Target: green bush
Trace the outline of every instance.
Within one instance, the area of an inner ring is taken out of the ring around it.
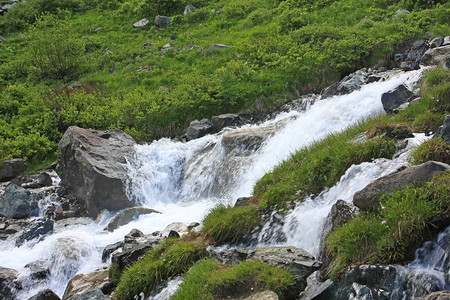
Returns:
[[[450,164],[450,147],[443,139],[439,137],[437,138],[433,138],[423,143],[419,146],[412,152],[413,162],[415,164],[421,164],[430,160],[443,162],[444,163]]]
[[[261,217],[257,208],[253,206],[233,207],[220,204],[211,210],[209,214],[204,218],[203,223],[204,227],[203,232],[211,236],[214,242],[218,244],[231,243],[233,244],[243,242],[249,235],[255,227],[259,225]]]
[[[327,249],[333,258],[331,269],[331,277],[335,278],[342,274],[348,266],[365,263],[396,263],[403,262],[410,247],[416,247],[422,243],[428,220],[433,216],[447,212],[450,208],[450,171],[441,175],[435,176],[430,182],[406,188],[389,195],[385,195],[381,198],[379,211],[373,212],[364,212],[330,234],[327,240]]]
[[[184,282],[180,286],[176,293],[171,299],[177,300],[192,299],[218,299],[229,297],[231,292],[237,296],[246,295],[251,289],[255,291],[260,290],[271,290],[277,293],[281,299],[285,299],[290,290],[294,289],[293,275],[289,271],[256,261],[246,261],[234,266],[224,266],[217,262],[208,259],[200,261],[196,264],[186,273]]]
[[[115,294],[118,299],[134,299],[134,295],[138,295],[142,292],[147,295],[160,283],[170,278],[184,273],[198,260],[204,256],[204,249],[201,245],[193,243],[181,241],[177,242],[173,240],[166,240],[163,244],[149,251],[149,253],[122,273]]]

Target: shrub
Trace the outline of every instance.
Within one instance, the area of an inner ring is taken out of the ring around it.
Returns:
[[[84,42],[76,35],[68,20],[60,20],[52,15],[43,15],[28,32],[28,38],[29,44],[24,59],[30,67],[28,73],[38,78],[61,79],[75,75],[85,60],[84,52],[85,48]]]
[[[403,262],[410,247],[419,245],[423,240],[427,222],[432,216],[448,212],[450,208],[450,171],[433,178],[430,182],[409,187],[391,194],[382,196],[380,201],[381,205],[377,212],[363,212],[356,218],[331,233],[326,242],[327,249],[333,258],[331,269],[331,277],[336,278],[350,265],[366,263],[394,263]]]
[[[211,212],[207,215],[203,221],[204,228],[203,232],[211,236],[214,242],[218,244],[231,243],[239,243],[244,241],[244,240],[259,223],[261,218],[257,208],[253,206],[233,207],[220,204],[211,210]]]
[[[419,146],[412,152],[413,162],[415,164],[421,164],[431,160],[443,162],[449,164],[450,162],[450,145],[446,144],[446,142],[439,137],[437,138],[433,138],[423,143]]]
[[[188,242],[176,241],[168,239],[154,249],[150,250],[148,254],[140,260],[135,263],[121,274],[120,280],[115,293],[118,299],[134,299],[134,296],[142,292],[147,295],[160,283],[170,278],[184,273],[198,260],[204,255],[204,249],[202,245]]]
[[[240,296],[245,295],[251,290],[264,290],[268,289],[272,290],[278,294],[280,299],[284,299],[289,290],[294,288],[293,276],[289,271],[273,266],[256,261],[246,261],[234,266],[221,265],[220,263],[207,259],[199,262],[195,265],[186,273],[184,282],[181,284],[179,289],[171,299],[177,300],[180,299],[210,299],[225,298],[233,292]]]
[[[385,135],[385,137],[389,138],[404,139],[409,137],[413,137],[411,129],[408,125],[395,123],[377,123],[374,127],[370,129],[366,132],[366,137],[371,138],[382,135]]]

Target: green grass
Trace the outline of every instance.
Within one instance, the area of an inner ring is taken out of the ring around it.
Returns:
[[[391,158],[395,151],[395,140],[375,138],[363,143],[354,143],[350,141],[354,136],[371,128],[383,118],[368,120],[350,128],[341,133],[331,135],[326,138],[298,151],[271,172],[266,174],[256,185],[254,189],[254,197],[258,199],[262,208],[279,209],[286,209],[292,201],[299,200],[311,194],[319,194],[324,188],[333,186],[351,165],[360,163],[381,157]]]
[[[380,207],[376,212],[364,212],[333,232],[327,240],[327,250],[333,257],[330,273],[332,278],[336,279],[345,271],[348,266],[365,263],[398,263],[403,262],[410,247],[417,247],[423,241],[428,219],[435,215],[450,212],[450,171],[433,178],[430,182],[406,188],[389,195],[383,195]]]
[[[160,283],[170,278],[184,273],[198,260],[204,256],[204,249],[202,245],[197,243],[178,241],[169,239],[165,241],[160,245],[155,248],[150,250],[147,255],[127,269],[120,275],[120,279],[115,294],[118,299],[134,299],[134,295],[139,295],[142,291],[147,295]],[[112,273],[117,279],[117,270],[113,270]]]
[[[221,265],[220,263],[207,259],[199,262],[192,267],[185,275],[185,279],[176,293],[171,299],[175,300],[196,299],[210,299],[225,298],[228,296],[240,296],[248,294],[252,291],[263,290],[269,289],[277,293],[281,299],[287,299],[287,295],[295,289],[293,276],[289,271],[256,261],[246,261],[235,266]]]
[[[223,244],[228,243],[235,244],[243,242],[249,235],[254,228],[259,225],[261,218],[257,207],[251,206],[236,207],[226,206],[221,204],[212,209],[203,221],[204,229],[203,227],[203,232],[210,236],[215,244]]]
[[[413,164],[421,164],[430,160],[444,162],[442,163],[450,164],[450,145],[446,144],[446,142],[440,138],[433,138],[423,143],[419,146],[412,152]]]

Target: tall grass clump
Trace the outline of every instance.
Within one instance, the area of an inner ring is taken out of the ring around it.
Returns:
[[[142,291],[147,296],[160,283],[170,278],[184,273],[198,260],[204,256],[204,248],[201,244],[181,241],[167,240],[161,245],[149,251],[147,255],[127,269],[122,274],[118,285],[115,294],[117,298],[125,300],[130,299],[134,299],[134,295],[139,295]]]
[[[257,261],[245,261],[236,266],[222,265],[218,262],[207,259],[201,261],[196,264],[186,273],[184,282],[181,284],[179,289],[171,299],[177,300],[194,299],[224,299],[235,296],[241,297],[248,294],[252,291],[265,290],[269,289],[277,293],[281,299],[285,299],[290,290],[294,289],[294,280],[293,276],[289,271]]]
[[[424,233],[427,229],[427,221],[432,217],[439,214],[448,213],[450,208],[450,171],[436,176],[429,182],[409,187],[391,194],[382,196],[379,209],[374,212],[364,212],[354,219],[331,233],[327,241],[327,250],[333,257],[330,273],[332,278],[336,278],[343,273],[348,266],[365,263],[396,263],[403,262],[411,247],[417,247],[423,242]]]
[[[438,161],[449,164],[450,162],[450,146],[442,138],[438,137],[437,138],[433,138],[423,143],[416,148],[412,153],[413,163],[416,164],[421,164],[431,160]]]
[[[259,225],[261,218],[257,207],[251,206],[233,207],[220,204],[211,210],[209,214],[204,218],[203,223],[204,227],[203,232],[210,236],[216,244],[222,244],[229,243],[234,244],[242,242],[252,231],[255,227]]]

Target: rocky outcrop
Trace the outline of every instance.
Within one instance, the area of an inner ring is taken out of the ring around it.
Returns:
[[[127,177],[126,158],[132,153],[135,142],[130,136],[119,130],[110,130],[106,131],[88,130],[73,126],[68,129],[65,133],[59,144],[58,164],[56,170],[61,179],[62,185],[68,188],[77,198],[85,203],[89,216],[94,217],[103,209],[114,211],[120,210],[132,206],[133,203],[127,198],[125,184]]]
[[[438,128],[440,129],[438,129],[433,137],[440,137],[448,144],[450,144],[450,115],[447,115],[445,118],[443,125]]]
[[[46,279],[50,275],[50,271],[48,267],[44,261],[35,261],[24,266],[30,271],[30,277],[34,280],[39,280]]]
[[[402,171],[379,178],[354,195],[353,204],[361,209],[373,209],[379,207],[379,199],[381,195],[391,193],[404,188],[415,183],[426,182],[436,175],[450,170],[450,165],[439,162],[430,161],[420,165],[409,167]]]
[[[135,220],[141,215],[156,213],[161,213],[157,211],[152,209],[141,207],[131,207],[133,208],[128,208],[119,214],[111,221],[110,222],[105,229],[109,231],[113,231],[121,226],[123,226]]]
[[[154,247],[157,243],[155,243],[149,242],[119,253],[113,255],[111,260],[113,264],[117,265],[119,271],[123,271],[126,267],[130,265],[148,252],[148,250]]]
[[[164,16],[159,16],[159,15],[155,17],[155,27],[157,30],[166,28],[170,23],[172,19],[170,17]]]
[[[321,97],[324,99],[332,96],[343,95],[359,89],[366,83],[369,74],[362,70],[360,70],[355,73],[349,75],[345,77],[339,82],[337,82],[324,89],[321,93]],[[381,79],[380,77],[377,81]]]
[[[243,129],[238,131],[234,131],[226,132],[223,136],[221,143],[224,148],[228,151],[238,148],[242,150],[249,151],[254,151],[261,147],[262,144],[265,140],[276,132],[276,127],[277,126],[273,125],[262,128],[255,128]]]
[[[37,220],[33,222],[29,228],[25,229],[23,233],[16,239],[16,247],[20,247],[24,242],[29,241],[47,234],[53,231],[54,224],[54,220]]]
[[[322,283],[319,271],[314,271],[307,279],[307,286],[304,291],[300,293],[299,298],[299,300],[309,300],[314,299],[328,289],[333,283],[330,279],[328,279]]]
[[[10,180],[14,178],[26,170],[26,167],[22,159],[12,159],[10,160],[6,160],[1,163],[0,168],[0,182],[2,182]]]
[[[81,295],[96,290],[101,290],[103,294],[107,294],[111,293],[113,289],[113,285],[109,279],[108,274],[108,270],[101,270],[86,274],[81,274],[77,275],[70,280],[63,295],[62,299],[65,300],[75,295]]]
[[[419,69],[419,65],[424,54],[428,49],[429,48],[427,42],[424,40],[416,40],[412,45],[408,52],[404,61],[400,63],[400,68],[405,71],[407,71]]]
[[[448,46],[439,47],[427,50],[424,55],[422,59],[422,63],[425,65],[429,66],[434,65],[438,65],[446,68],[450,68],[450,45],[446,45]]]
[[[383,106],[384,110],[388,113],[394,113],[396,109],[397,109],[403,104],[409,102],[414,99],[414,94],[410,91],[408,90],[406,86],[402,84],[398,87],[388,92],[383,94],[381,99]]]
[[[6,300],[13,300],[15,291],[19,290],[21,287],[20,283],[16,281],[18,277],[18,272],[15,270],[9,268],[5,268],[0,266],[0,298]]]
[[[124,243],[120,241],[113,244],[110,244],[105,247],[102,253],[102,262],[105,263],[106,263],[112,253],[121,248],[123,244]]]
[[[14,184],[10,183],[5,189],[3,194],[0,197],[0,216],[17,219],[29,217],[33,210],[37,209],[37,203],[36,199],[33,194],[29,191],[25,189]]]
[[[34,296],[28,299],[31,300],[61,300],[59,296],[55,294],[52,290],[48,289],[47,289],[40,292]]]
[[[188,141],[199,138],[208,134],[213,133],[213,125],[210,121],[206,119],[202,119],[201,121],[195,120],[191,122],[189,126],[185,131],[186,138]]]

